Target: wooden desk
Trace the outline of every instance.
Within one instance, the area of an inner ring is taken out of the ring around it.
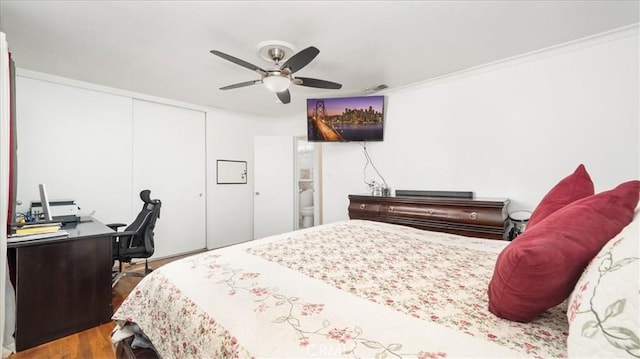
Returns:
[[[16,290],[16,350],[21,351],[110,321],[112,314],[111,270],[112,262],[111,229],[95,219],[63,227],[70,234],[69,238],[45,239],[8,244],[8,259],[14,270],[11,278]]]

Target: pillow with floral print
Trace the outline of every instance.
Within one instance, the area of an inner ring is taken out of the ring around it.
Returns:
[[[606,244],[590,263],[569,298],[567,315],[569,322],[569,333],[567,344],[569,357],[596,357],[600,358],[619,357],[640,357],[640,207],[637,208],[633,222]]]

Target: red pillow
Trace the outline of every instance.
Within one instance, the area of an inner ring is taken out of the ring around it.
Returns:
[[[514,321],[529,322],[549,308],[561,303],[569,296],[585,267],[606,243],[631,222],[640,196],[640,181],[625,182],[614,189],[576,201],[550,215],[533,228],[529,228],[504,249],[498,257],[492,278],[488,286],[489,310],[500,317]]]
[[[575,201],[594,194],[594,186],[592,181],[583,164],[580,164],[574,172],[557,183],[543,198],[533,212],[527,223],[528,230],[534,225],[561,208]]]

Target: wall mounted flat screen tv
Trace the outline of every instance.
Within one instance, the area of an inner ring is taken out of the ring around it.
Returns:
[[[382,141],[384,130],[384,96],[368,96],[364,97],[352,97],[311,99],[307,99],[307,120],[308,142],[338,142],[361,141]]]

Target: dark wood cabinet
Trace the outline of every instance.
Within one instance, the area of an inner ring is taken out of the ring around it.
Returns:
[[[354,219],[363,219],[405,225],[421,229],[499,240],[505,239],[505,233],[507,225],[507,199],[470,199],[427,197],[393,196],[386,197],[365,195],[349,195],[349,218]]]
[[[93,327],[110,321],[112,316],[111,271],[112,264],[111,253],[111,229],[98,222],[80,223],[73,227],[62,228],[70,233],[70,238],[47,239],[24,242],[9,243],[8,255],[15,272],[11,278],[16,290],[16,349],[19,351]]]

